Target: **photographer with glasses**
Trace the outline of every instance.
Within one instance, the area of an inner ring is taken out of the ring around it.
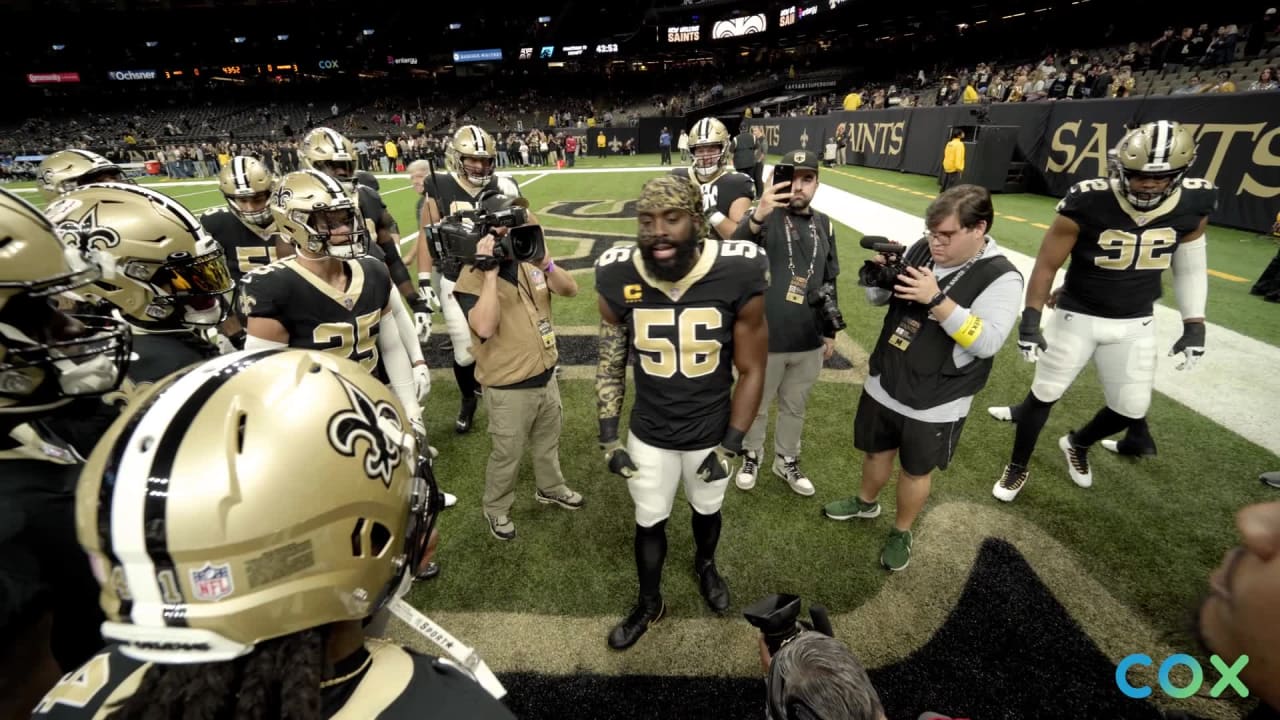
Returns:
[[[772,472],[800,496],[814,495],[814,485],[799,467],[800,446],[808,396],[825,361],[834,353],[836,333],[846,327],[837,304],[835,285],[839,270],[833,221],[810,206],[818,187],[818,154],[800,149],[787,153],[771,174],[771,186],[762,194],[759,206],[746,217],[733,237],[753,240],[765,249],[770,265],[771,285],[764,300],[769,331],[769,354],[762,402],[744,444],[746,457],[734,480],[739,489],[752,490],[759,474],[769,405],[774,396],[779,401]]]
[[[867,236],[862,246],[878,253],[862,267],[860,280],[872,305],[889,305],[854,421],[854,445],[865,453],[860,490],[854,496],[825,505],[824,514],[834,520],[878,517],[882,509],[876,499],[889,478],[896,455],[900,462],[895,521],[879,561],[892,572],[906,569],[912,552],[912,525],[929,497],[933,468],[945,469],[952,458],[974,395],[986,385],[995,356],[1016,324],[1021,304],[1023,278],[988,233],[995,215],[988,190],[974,185],[961,185],[941,193],[926,210],[927,235],[908,248]]]

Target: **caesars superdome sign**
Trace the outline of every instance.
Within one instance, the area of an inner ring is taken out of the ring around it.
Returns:
[[[108,71],[107,75],[109,80],[124,81],[147,80],[152,80],[156,79],[156,70],[152,69],[136,70]]]

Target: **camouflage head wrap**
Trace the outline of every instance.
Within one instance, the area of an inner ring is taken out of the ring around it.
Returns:
[[[658,212],[668,209],[676,209],[689,213],[693,219],[695,240],[705,239],[707,232],[707,223],[702,211],[702,197],[701,192],[694,182],[688,179],[672,175],[664,175],[648,180],[643,187],[637,205],[637,212]]]

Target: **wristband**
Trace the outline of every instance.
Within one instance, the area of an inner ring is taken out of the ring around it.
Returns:
[[[727,219],[723,213],[716,211],[710,215],[709,219],[712,225],[718,225],[723,222]]]
[[[619,439],[619,417],[607,417],[598,419],[598,430],[599,428],[598,441],[602,446]]]
[[[750,221],[757,225],[762,226],[764,221],[757,219],[753,212],[750,217]]]
[[[548,265],[544,271],[546,274],[550,274],[556,270],[556,266],[553,260],[548,263]]]
[[[926,306],[930,309],[934,308],[941,304],[948,297],[940,290],[929,302]]]

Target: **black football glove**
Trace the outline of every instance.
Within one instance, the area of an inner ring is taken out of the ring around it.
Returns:
[[[604,456],[610,472],[629,479],[639,470],[625,448],[619,440],[615,439],[609,442],[600,442],[600,447],[604,452]]]
[[[1175,342],[1169,354],[1170,358],[1182,352],[1184,358],[1175,368],[1179,370],[1190,370],[1198,363],[1205,353],[1206,327],[1204,322],[1184,322],[1184,328],[1182,336]]]
[[[1042,312],[1029,307],[1024,309],[1018,330],[1019,334],[1018,347],[1024,359],[1029,362],[1034,363],[1038,360],[1040,354],[1047,350],[1047,344],[1040,327]]]
[[[698,468],[696,475],[697,479],[709,483],[727,479],[733,472],[735,461],[743,452],[742,444],[746,434],[730,427],[721,443],[712,450]]]

